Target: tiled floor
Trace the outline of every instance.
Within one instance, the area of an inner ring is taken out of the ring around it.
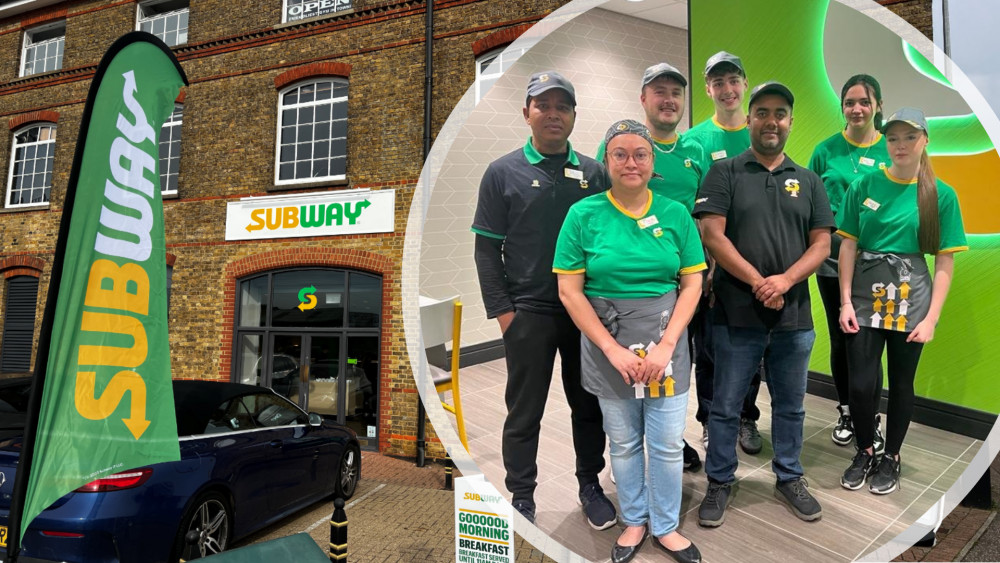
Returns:
[[[755,457],[740,452],[739,483],[722,527],[713,530],[698,527],[697,510],[707,485],[704,471],[685,473],[680,531],[698,545],[706,562],[795,560],[812,562],[856,560],[899,534],[928,509],[959,476],[982,444],[979,440],[912,423],[902,450],[903,470],[900,490],[885,496],[872,495],[865,489],[850,491],[840,486],[839,477],[850,462],[853,448],[835,446],[829,436],[837,417],[834,402],[807,394],[802,461],[811,490],[823,506],[823,518],[810,524],[799,520],[773,494],[769,439],[770,415],[766,386],[762,386],[758,405],[762,411],[760,429],[765,438],[764,450]],[[538,462],[539,482],[535,497],[538,508],[536,523],[541,530],[587,559],[598,561],[607,560],[619,528],[597,532],[588,526],[578,505],[569,414],[559,376],[554,376],[542,425]],[[504,473],[501,455],[501,430],[506,411],[503,400],[506,377],[503,359],[463,369],[460,382],[471,455],[489,480],[511,500],[503,485]],[[703,455],[700,424],[695,421],[696,402],[692,384],[686,439]],[[635,561],[663,561],[663,554],[646,546]],[[602,476],[602,484],[612,501],[617,502],[608,468]]]

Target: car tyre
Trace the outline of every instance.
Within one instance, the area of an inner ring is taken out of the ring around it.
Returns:
[[[355,492],[360,478],[360,471],[361,459],[359,447],[355,444],[349,444],[345,450],[341,458],[338,471],[335,492],[335,496],[345,499],[351,498]]]
[[[174,546],[174,555],[170,560],[175,563],[181,560],[192,560],[224,551],[229,545],[232,535],[232,513],[227,500],[221,493],[211,492],[198,497],[182,520]]]

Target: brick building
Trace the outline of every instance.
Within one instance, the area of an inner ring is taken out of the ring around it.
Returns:
[[[406,217],[422,163],[425,134],[433,138],[469,85],[489,86],[486,64],[523,31],[566,2],[562,0],[440,0],[434,3],[430,129],[424,127],[426,2],[387,0],[275,0],[240,4],[215,0],[27,0],[0,7],[0,121],[9,128],[0,138],[0,167],[6,179],[0,222],[0,376],[31,372],[63,202],[87,91],[101,56],[115,38],[135,29],[149,30],[171,45],[189,79],[161,136],[161,172],[167,245],[170,339],[174,377],[244,381],[272,386],[315,411],[338,417],[356,430],[367,447],[398,455],[414,455],[418,399],[404,345],[399,285]],[[279,208],[344,209],[337,222],[347,226],[367,198],[366,218],[380,226],[318,232],[283,227]],[[930,0],[882,0],[930,36]],[[432,437],[431,456],[444,453]]]

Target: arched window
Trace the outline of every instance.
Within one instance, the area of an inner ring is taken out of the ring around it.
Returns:
[[[348,80],[341,78],[326,77],[321,79],[298,83],[281,91],[279,95],[279,111],[275,182],[279,184],[288,184],[327,180],[346,180],[347,143]]]
[[[6,207],[15,207],[45,204],[49,202],[54,164],[54,148],[56,136],[56,125],[52,123],[36,123],[21,129],[14,133],[12,148],[12,154],[6,202]]]

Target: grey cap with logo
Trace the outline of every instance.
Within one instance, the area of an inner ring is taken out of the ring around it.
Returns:
[[[570,81],[556,71],[543,71],[531,75],[527,86],[526,107],[530,104],[531,98],[535,97],[549,90],[556,88],[564,90],[568,95],[573,106],[576,107],[575,91]]]
[[[663,76],[667,76],[672,78],[678,82],[685,88],[688,83],[686,78],[678,69],[667,63],[658,63],[647,68],[644,72],[642,80],[642,86],[644,87],[656,79]]]
[[[732,54],[725,51],[721,51],[711,56],[707,61],[704,72],[707,77],[717,66],[725,64],[734,66],[739,73],[746,78],[746,73],[741,60],[738,56]]]
[[[890,125],[896,122],[901,122],[909,124],[913,127],[926,132],[928,128],[927,120],[924,114],[920,109],[909,107],[902,107],[887,118],[881,129],[882,134],[886,132]]]

